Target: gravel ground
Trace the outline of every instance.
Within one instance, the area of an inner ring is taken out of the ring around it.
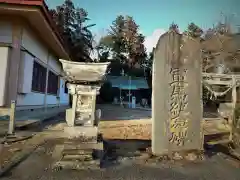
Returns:
[[[121,180],[153,180],[157,179],[168,180],[213,180],[239,180],[240,178],[239,162],[230,159],[222,155],[215,155],[200,162],[191,163],[178,161],[176,162],[171,161],[159,162],[155,160],[144,161],[140,159],[126,157],[121,159],[116,163],[108,162],[108,168],[97,170],[77,170],[79,171],[67,170],[53,171],[51,167],[52,161],[51,155],[55,142],[50,141],[40,147],[24,161],[14,169],[3,177],[2,180],[37,180],[35,179],[48,180],[54,179],[63,180],[75,179],[88,180],[98,180],[102,179]]]
[[[231,180],[240,180],[240,162],[230,159],[229,157],[222,154],[214,154],[208,157],[204,160],[200,162],[167,161],[159,161],[154,159],[146,160],[142,158],[132,158],[123,153],[122,157],[119,157],[119,162],[104,162],[106,168],[98,170],[80,170],[76,171],[72,170],[67,170],[53,171],[51,167],[53,163],[52,152],[56,144],[60,143],[64,140],[59,140],[55,139],[47,142],[35,151],[25,160],[0,179],[5,180],[50,180],[54,179],[61,180],[69,180],[71,179],[75,180],[79,179],[84,180],[99,180],[103,179],[116,180],[153,180],[157,179],[166,180],[224,180],[228,179]],[[103,113],[103,116],[106,121],[111,121],[114,116],[120,117],[121,120],[126,115],[131,119],[140,119],[148,118],[148,112],[141,111],[141,115],[136,109],[136,113],[125,112],[117,111],[119,114],[115,114],[116,111],[111,111],[107,114]],[[57,125],[49,127],[51,136],[55,136],[55,132],[61,131],[65,124],[66,123],[57,123]],[[112,136],[113,131],[109,132],[108,133],[109,127],[103,130],[110,136]],[[135,143],[131,142],[126,146],[130,147],[130,143],[134,150]],[[106,105],[104,113],[108,109]],[[135,116],[131,118],[130,114]],[[129,129],[125,130],[129,132]]]

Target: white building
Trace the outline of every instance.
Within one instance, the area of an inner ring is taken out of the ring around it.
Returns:
[[[16,100],[17,104],[17,110],[56,107],[68,105],[69,101],[69,97],[66,91],[65,83],[62,77],[62,67],[58,59],[69,59],[68,54],[64,48],[62,40],[57,31],[55,25],[49,15],[49,12],[43,0],[0,0],[0,58],[1,62],[0,71],[0,107],[9,107],[11,100]]]

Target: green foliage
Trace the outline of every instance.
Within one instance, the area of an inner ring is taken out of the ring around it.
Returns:
[[[202,36],[203,35],[203,31],[200,27],[193,23],[190,23],[188,26],[187,30],[183,33],[185,33],[192,37],[197,38]]]
[[[113,40],[113,36],[112,35],[109,35],[102,37],[99,42],[99,46],[98,44],[99,47],[111,49],[112,48],[114,44]]]
[[[96,24],[85,25],[87,21],[89,21],[88,15],[87,11],[82,8],[75,8],[74,3],[70,0],[65,0],[63,4],[59,6],[58,6],[54,9],[50,10],[50,13],[58,28],[64,40],[64,43],[69,52],[70,56],[73,61],[89,61],[89,55],[91,50],[93,49],[92,44],[93,40],[93,36],[89,28],[95,25]]]
[[[130,67],[133,66],[136,62],[141,62],[147,57],[145,48],[144,43],[145,37],[140,33],[139,32],[139,27],[134,20],[133,17],[127,16],[125,17],[121,15],[120,15],[116,17],[116,18],[112,23],[112,25],[111,25],[107,36],[101,38],[98,48],[100,58],[101,60],[102,54],[108,52],[112,52],[113,56],[113,59],[117,60],[123,64],[127,63]]]
[[[179,29],[178,25],[173,22],[171,23],[173,24],[170,24],[169,30],[171,30],[175,31],[179,33]]]

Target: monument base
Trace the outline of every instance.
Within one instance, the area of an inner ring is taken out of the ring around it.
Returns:
[[[69,127],[73,127],[74,125],[74,121],[73,117],[72,113],[73,115],[72,108],[68,108],[70,109],[66,109],[66,118],[65,116],[67,124]]]
[[[88,138],[88,140],[92,139],[93,141],[97,141],[98,133],[98,128],[95,126],[90,127],[80,126],[74,126],[72,127],[66,127],[64,128],[64,132],[68,137],[69,138],[79,138],[83,137],[85,139],[86,137],[86,141]]]

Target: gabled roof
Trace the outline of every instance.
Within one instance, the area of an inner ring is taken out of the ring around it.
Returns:
[[[50,14],[49,10],[44,0],[0,0],[0,16],[3,14],[8,15],[10,14],[17,15],[21,16],[27,19],[30,24],[38,30],[41,37],[50,47],[54,46],[54,50],[57,54],[59,56],[62,58],[69,59],[69,56],[64,47],[64,43],[63,40],[58,31],[55,23],[51,17]]]

